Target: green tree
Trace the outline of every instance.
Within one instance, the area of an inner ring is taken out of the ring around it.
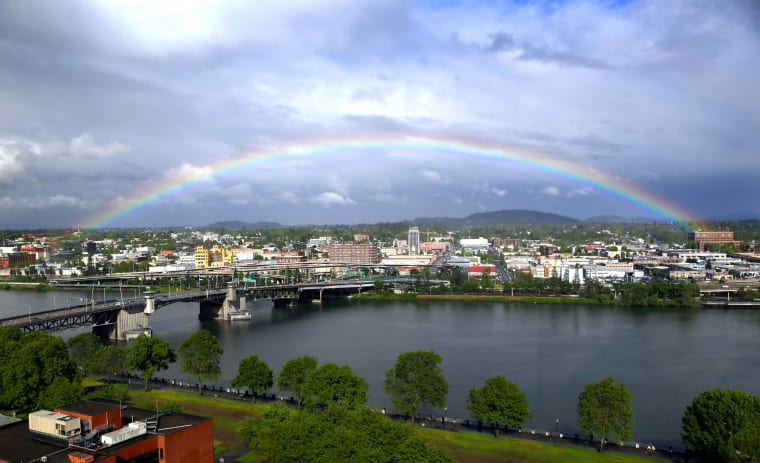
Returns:
[[[481,389],[474,388],[470,391],[466,400],[466,407],[471,416],[480,422],[499,422],[513,428],[519,428],[532,418],[525,395],[516,385],[508,381],[502,376],[496,376],[485,381]]]
[[[41,398],[39,405],[43,408],[51,410],[55,408],[59,407],[80,401],[83,395],[83,390],[80,381],[77,379],[73,381],[65,378],[56,378],[47,388]]]
[[[622,441],[630,438],[633,424],[633,410],[631,404],[631,394],[624,385],[615,383],[610,377],[600,382],[587,384],[584,390],[579,396],[578,413],[578,426],[582,432],[590,433],[600,440],[600,452],[603,452],[605,440],[608,436],[615,441]]]
[[[282,391],[290,391],[297,399],[300,407],[302,394],[301,389],[307,378],[310,373],[317,369],[318,363],[317,358],[312,356],[301,356],[290,360],[284,364],[277,378],[278,388]]]
[[[255,394],[259,394],[264,392],[273,386],[273,373],[267,363],[259,359],[257,355],[253,355],[240,361],[237,375],[232,381],[233,387],[246,387]]]
[[[103,348],[103,344],[102,340],[91,332],[85,332],[70,338],[66,343],[68,355],[71,360],[80,370],[85,377],[91,369],[99,351]]]
[[[489,291],[493,290],[494,286],[493,279],[492,280],[490,269],[486,268],[483,272],[481,279],[481,283],[480,285],[483,290]]]
[[[331,405],[353,409],[361,408],[366,404],[368,385],[363,379],[356,376],[348,366],[339,366],[333,363],[326,363],[309,374],[301,388],[303,405],[310,410],[324,409]]]
[[[331,407],[320,413],[311,413],[295,410],[276,404],[262,418],[246,421],[241,428],[240,436],[263,462],[337,462],[346,461],[364,463],[416,462],[425,463],[439,463],[450,462],[451,458],[443,452],[427,445],[412,427],[385,419],[379,414],[367,409],[352,410],[340,407]]]
[[[108,379],[110,380],[111,375],[122,374],[125,370],[125,368],[127,349],[118,345],[108,345],[98,351],[95,358],[90,366],[93,373],[104,375],[107,375]]]
[[[64,341],[57,337],[52,336],[42,332],[33,332],[17,338],[7,331],[3,335],[4,340],[0,344],[5,352],[1,354],[4,360],[0,371],[2,375],[2,389],[0,389],[0,402],[16,410],[31,411],[40,407],[47,390],[57,379],[78,382],[77,368],[69,359]]]
[[[169,343],[157,337],[148,337],[143,334],[136,339],[133,342],[127,352],[125,364],[128,370],[141,374],[144,381],[145,390],[148,391],[148,384],[150,380],[156,372],[168,368],[169,364],[176,361],[176,354]]]
[[[22,334],[20,330],[16,328],[4,327],[0,327],[0,398],[2,395],[2,391],[6,390],[2,382],[2,374],[4,369],[11,361],[13,357],[17,352],[19,347],[19,342],[22,336]]]
[[[760,463],[760,424],[756,423],[752,423],[743,427],[739,432],[732,436],[728,444],[727,460],[732,463]]]
[[[181,371],[198,379],[198,384],[199,392],[202,396],[202,388],[204,379],[217,380],[221,373],[221,369],[220,364],[223,353],[223,349],[216,337],[206,330],[200,330],[183,341],[180,345],[178,350]]]
[[[387,372],[384,387],[385,392],[390,396],[394,408],[401,413],[411,415],[413,420],[414,415],[421,407],[428,406],[439,408],[445,407],[445,399],[448,392],[448,384],[440,364],[442,360],[440,356],[432,351],[409,351],[398,356],[395,366]]]
[[[128,385],[121,383],[116,383],[110,384],[91,389],[86,395],[87,398],[104,398],[119,402],[129,402],[133,399],[129,393]]]
[[[683,431],[682,438],[688,449],[708,458],[721,459],[726,459],[729,454],[729,448],[728,444],[732,437],[737,434],[748,425],[760,423],[760,397],[739,391],[715,389],[703,392],[696,397],[686,409],[682,419]]]

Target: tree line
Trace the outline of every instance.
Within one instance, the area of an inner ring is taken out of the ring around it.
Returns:
[[[566,282],[557,277],[537,278],[514,271],[510,281],[504,283],[500,289],[494,284],[493,277],[487,270],[480,279],[468,278],[465,269],[454,268],[438,277],[448,279],[450,284],[449,288],[431,285],[432,274],[427,270],[415,274],[417,281],[416,286],[435,294],[446,293],[462,294],[481,293],[494,293],[513,296],[536,297],[550,297],[575,296],[589,302],[608,305],[616,305],[628,307],[699,307],[699,287],[695,283],[656,281],[645,283],[617,283],[607,285],[594,281],[589,281],[582,285],[578,282]],[[386,289],[381,286],[375,290]]]
[[[448,461],[446,455],[428,447],[406,428],[367,411],[367,382],[354,374],[349,366],[326,363],[320,365],[317,358],[306,355],[288,360],[277,375],[255,354],[241,360],[231,386],[247,389],[256,396],[270,390],[276,383],[279,391],[290,393],[298,405],[297,411],[280,404],[262,417],[242,424],[241,435],[248,444],[268,456],[267,461],[285,461],[296,452],[302,452],[296,460],[309,461],[308,455],[330,455],[339,460],[342,454],[357,455],[356,461]],[[176,350],[167,342],[157,337],[140,336],[127,347],[105,344],[93,334],[85,332],[66,341],[39,331],[22,335],[18,329],[2,328],[0,332],[0,409],[26,413],[42,408],[51,409],[81,400],[84,395],[82,378],[94,374],[107,376],[128,372],[140,375],[146,390],[155,374],[179,360],[182,373],[197,379],[198,391],[202,395],[204,382],[217,380],[221,374],[221,360],[224,352],[216,337],[206,330],[199,331],[184,340]],[[734,462],[760,461],[760,397],[743,392],[715,389],[699,394],[683,413],[682,437],[688,449],[709,459]],[[399,355],[393,367],[387,371],[383,387],[396,413],[408,416],[411,422],[422,409],[445,410],[449,386],[441,366],[442,358],[433,351],[411,351]],[[631,395],[625,386],[609,378],[587,385],[578,397],[578,429],[599,442],[601,452],[607,442],[617,443],[630,439],[633,425]],[[494,376],[470,391],[465,400],[466,409],[472,418],[483,423],[494,423],[514,429],[522,428],[532,417],[526,397],[519,387],[502,376]],[[377,459],[378,445],[391,444],[386,457]],[[287,439],[302,430],[300,447]],[[339,434],[354,435],[353,439],[333,440]],[[334,447],[337,441],[347,447]]]

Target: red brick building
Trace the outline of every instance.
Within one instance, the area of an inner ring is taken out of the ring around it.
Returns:
[[[381,260],[381,256],[378,247],[371,244],[361,244],[351,243],[349,244],[332,244],[327,247],[327,251],[331,262],[342,263],[350,263],[364,265],[378,264]]]
[[[107,400],[94,399],[80,402],[59,408],[52,412],[42,411],[30,414],[30,421],[18,421],[0,426],[0,463],[11,463],[33,461],[46,461],[50,463],[106,463],[139,462],[171,463],[198,462],[212,463],[214,459],[212,422],[207,418],[175,412],[160,412],[141,409]],[[59,431],[64,428],[77,431],[74,436],[69,431],[64,438]]]
[[[740,243],[734,239],[734,233],[730,231],[709,232],[701,231],[697,231],[688,233],[688,241],[698,243],[699,249],[704,250],[706,244],[732,245],[735,249]]]
[[[36,256],[37,260],[48,259],[52,255],[52,251],[50,247],[38,244],[29,244],[21,246],[20,250],[22,253],[33,254]]]
[[[14,253],[0,254],[0,268],[19,268],[27,266],[36,264],[37,259],[35,254],[30,254],[23,252],[12,252]]]

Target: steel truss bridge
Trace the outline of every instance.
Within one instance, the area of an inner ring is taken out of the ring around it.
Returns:
[[[187,291],[170,294],[158,294],[147,292],[141,297],[119,300],[115,299],[78,305],[43,311],[31,311],[26,315],[17,316],[0,319],[0,327],[15,327],[26,333],[37,331],[55,331],[87,326],[93,326],[93,332],[104,337],[112,337],[115,328],[119,323],[119,317],[131,314],[142,314],[148,304],[156,309],[180,302],[198,302],[208,304],[222,305],[229,294],[230,288]],[[265,300],[272,300],[275,307],[290,307],[300,302],[320,301],[325,299],[349,296],[374,287],[374,281],[347,281],[341,282],[307,283],[231,288],[236,294],[252,301]]]

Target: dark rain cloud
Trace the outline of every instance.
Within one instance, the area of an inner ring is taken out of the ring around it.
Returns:
[[[614,5],[607,2],[446,2],[440,5],[377,1],[321,0],[317,2],[132,2],[10,0],[0,3],[0,167],[0,226],[72,226],[107,210],[115,210],[124,200],[255,153],[290,145],[309,145],[309,141],[430,137],[483,142],[551,156],[600,171],[702,216],[759,207],[742,199],[760,196],[754,173],[760,170],[756,135],[760,130],[760,98],[754,78],[760,71],[760,12],[755,1],[643,0]],[[464,215],[486,208],[532,208],[584,217],[588,212],[637,215],[641,212],[577,180],[484,157],[375,148],[371,151],[325,151],[319,156],[245,164],[155,203],[113,225],[199,224],[230,218],[318,223],[383,221],[435,215]],[[713,193],[738,199],[729,207]]]

